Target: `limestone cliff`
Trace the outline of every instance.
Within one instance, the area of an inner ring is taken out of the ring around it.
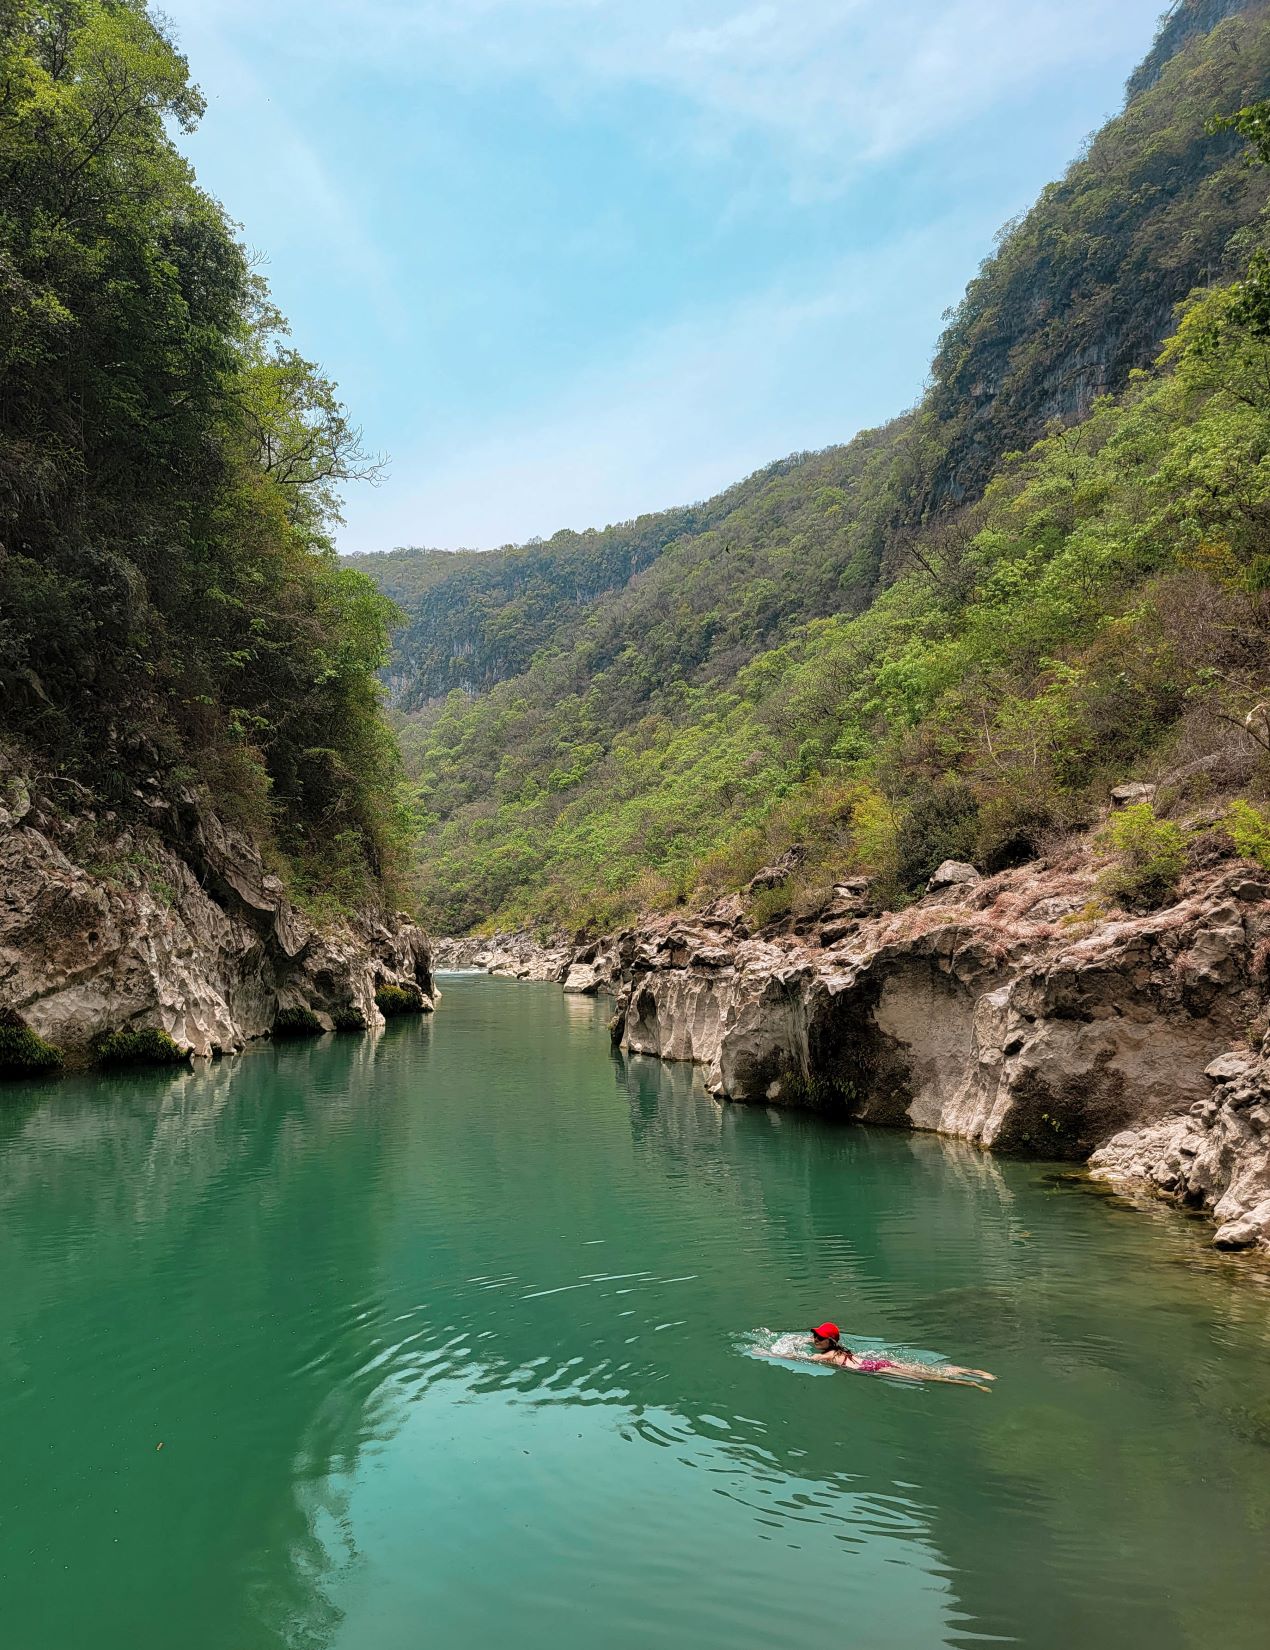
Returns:
[[[269,1033],[282,1010],[309,1009],[324,1027],[383,1024],[374,996],[381,985],[417,987],[424,1008],[433,1006],[429,949],[422,932],[405,918],[370,915],[319,927],[296,908],[249,838],[227,826],[189,792],[176,801],[137,793],[130,815],[96,806],[81,788],[9,776],[0,807],[0,1007],[21,1017],[29,1029],[66,1052],[86,1051],[99,1033],[157,1027],[195,1056],[237,1050],[249,1039]]]
[[[614,1039],[628,1051],[703,1064],[709,1088],[723,1099],[816,1107],[849,1118],[934,1130],[1000,1149],[1082,1160],[1115,1141],[1098,1160],[1104,1173],[1133,1178],[1216,1209],[1227,1241],[1270,1243],[1270,1169],[1267,1164],[1268,1062],[1253,1053],[1267,1033],[1270,875],[1229,855],[1216,834],[1197,843],[1176,903],[1145,916],[1102,912],[1093,902],[1095,868],[1088,848],[985,879],[956,866],[927,897],[901,913],[870,914],[864,885],[846,885],[793,931],[750,936],[734,899],[696,918],[666,917],[576,957],[567,977],[573,988],[615,990]]]

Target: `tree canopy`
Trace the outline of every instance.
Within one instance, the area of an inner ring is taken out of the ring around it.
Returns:
[[[0,685],[6,734],[47,764],[125,801],[139,782],[207,785],[217,804],[275,842],[303,881],[306,866],[353,895],[374,883],[400,834],[394,814],[395,750],[380,716],[375,673],[385,660],[392,606],[368,580],[337,562],[328,537],[341,483],[373,469],[331,383],[295,349],[221,206],[199,188],[169,132],[193,127],[204,105],[164,27],[140,0],[0,0]]]

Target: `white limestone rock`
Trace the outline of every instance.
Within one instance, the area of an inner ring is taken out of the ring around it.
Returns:
[[[972,885],[982,881],[981,875],[975,867],[965,862],[946,860],[940,864],[929,880],[926,892],[933,893],[947,888]]]

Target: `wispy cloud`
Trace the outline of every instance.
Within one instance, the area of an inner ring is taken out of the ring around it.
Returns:
[[[345,549],[368,550],[408,543],[485,548],[567,526],[578,528],[631,517],[655,507],[702,498],[787,451],[823,446],[895,413],[884,365],[900,361],[916,391],[940,313],[948,301],[947,266],[936,253],[969,255],[980,225],[933,225],[874,252],[840,259],[811,286],[780,285],[722,310],[693,314],[647,333],[619,359],[610,359],[472,439],[440,439],[395,457],[393,487],[350,497]],[[874,315],[874,295],[881,289],[893,300],[885,315]]]
[[[381,325],[387,332],[402,331],[407,319],[396,272],[371,223],[359,209],[353,193],[343,185],[313,139],[288,112],[265,77],[252,65],[238,32],[227,27],[224,9],[211,0],[205,5],[178,2],[168,8],[180,44],[218,103],[229,107],[232,119],[249,109],[254,145],[237,157],[243,171],[252,175],[253,190],[273,231],[308,240],[327,263],[342,268],[363,299],[374,307]],[[236,202],[227,201],[232,216]],[[269,248],[257,248],[267,258]]]
[[[682,109],[681,138],[705,152],[758,136],[781,146],[792,179],[825,187],[847,180],[868,164],[932,141],[1004,99],[1023,105],[1036,81],[1069,67],[1117,60],[1144,46],[1144,29],[1159,0],[889,0],[802,0],[781,5],[730,0],[412,0],[280,0],[264,9],[250,0],[199,0],[199,13],[244,33],[286,35],[293,53],[316,62],[371,65],[384,74],[437,75],[465,85],[528,77],[574,106],[632,83],[672,93]]]
[[[784,451],[843,439],[915,398],[944,306],[954,301],[1001,219],[1018,210],[1079,135],[1117,102],[1119,79],[1145,48],[1158,0],[174,0],[163,0],[213,106],[193,159],[272,258],[274,284],[306,350],[322,357],[393,467],[385,486],[348,497],[346,549],[412,542],[485,545],[616,518],[707,494]],[[904,235],[900,222],[945,213],[942,228]]]

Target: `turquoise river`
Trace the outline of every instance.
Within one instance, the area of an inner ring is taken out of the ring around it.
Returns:
[[[6,1650],[442,1650],[463,1647],[772,1650],[813,1640],[863,1650],[981,1645],[1261,1649],[1270,1641],[1270,1292],[1255,1262],[1218,1256],[1202,1223],[1163,1208],[1137,1209],[1055,1166],[1005,1161],[945,1141],[713,1103],[691,1070],[614,1056],[602,1006],[540,986],[455,975],[433,1021],[396,1024],[380,1036],[261,1048],[197,1071],[64,1080],[0,1091],[0,1641]],[[984,1365],[1000,1376],[994,1393],[797,1368],[747,1355],[757,1331],[795,1329],[831,1316],[855,1338]]]

